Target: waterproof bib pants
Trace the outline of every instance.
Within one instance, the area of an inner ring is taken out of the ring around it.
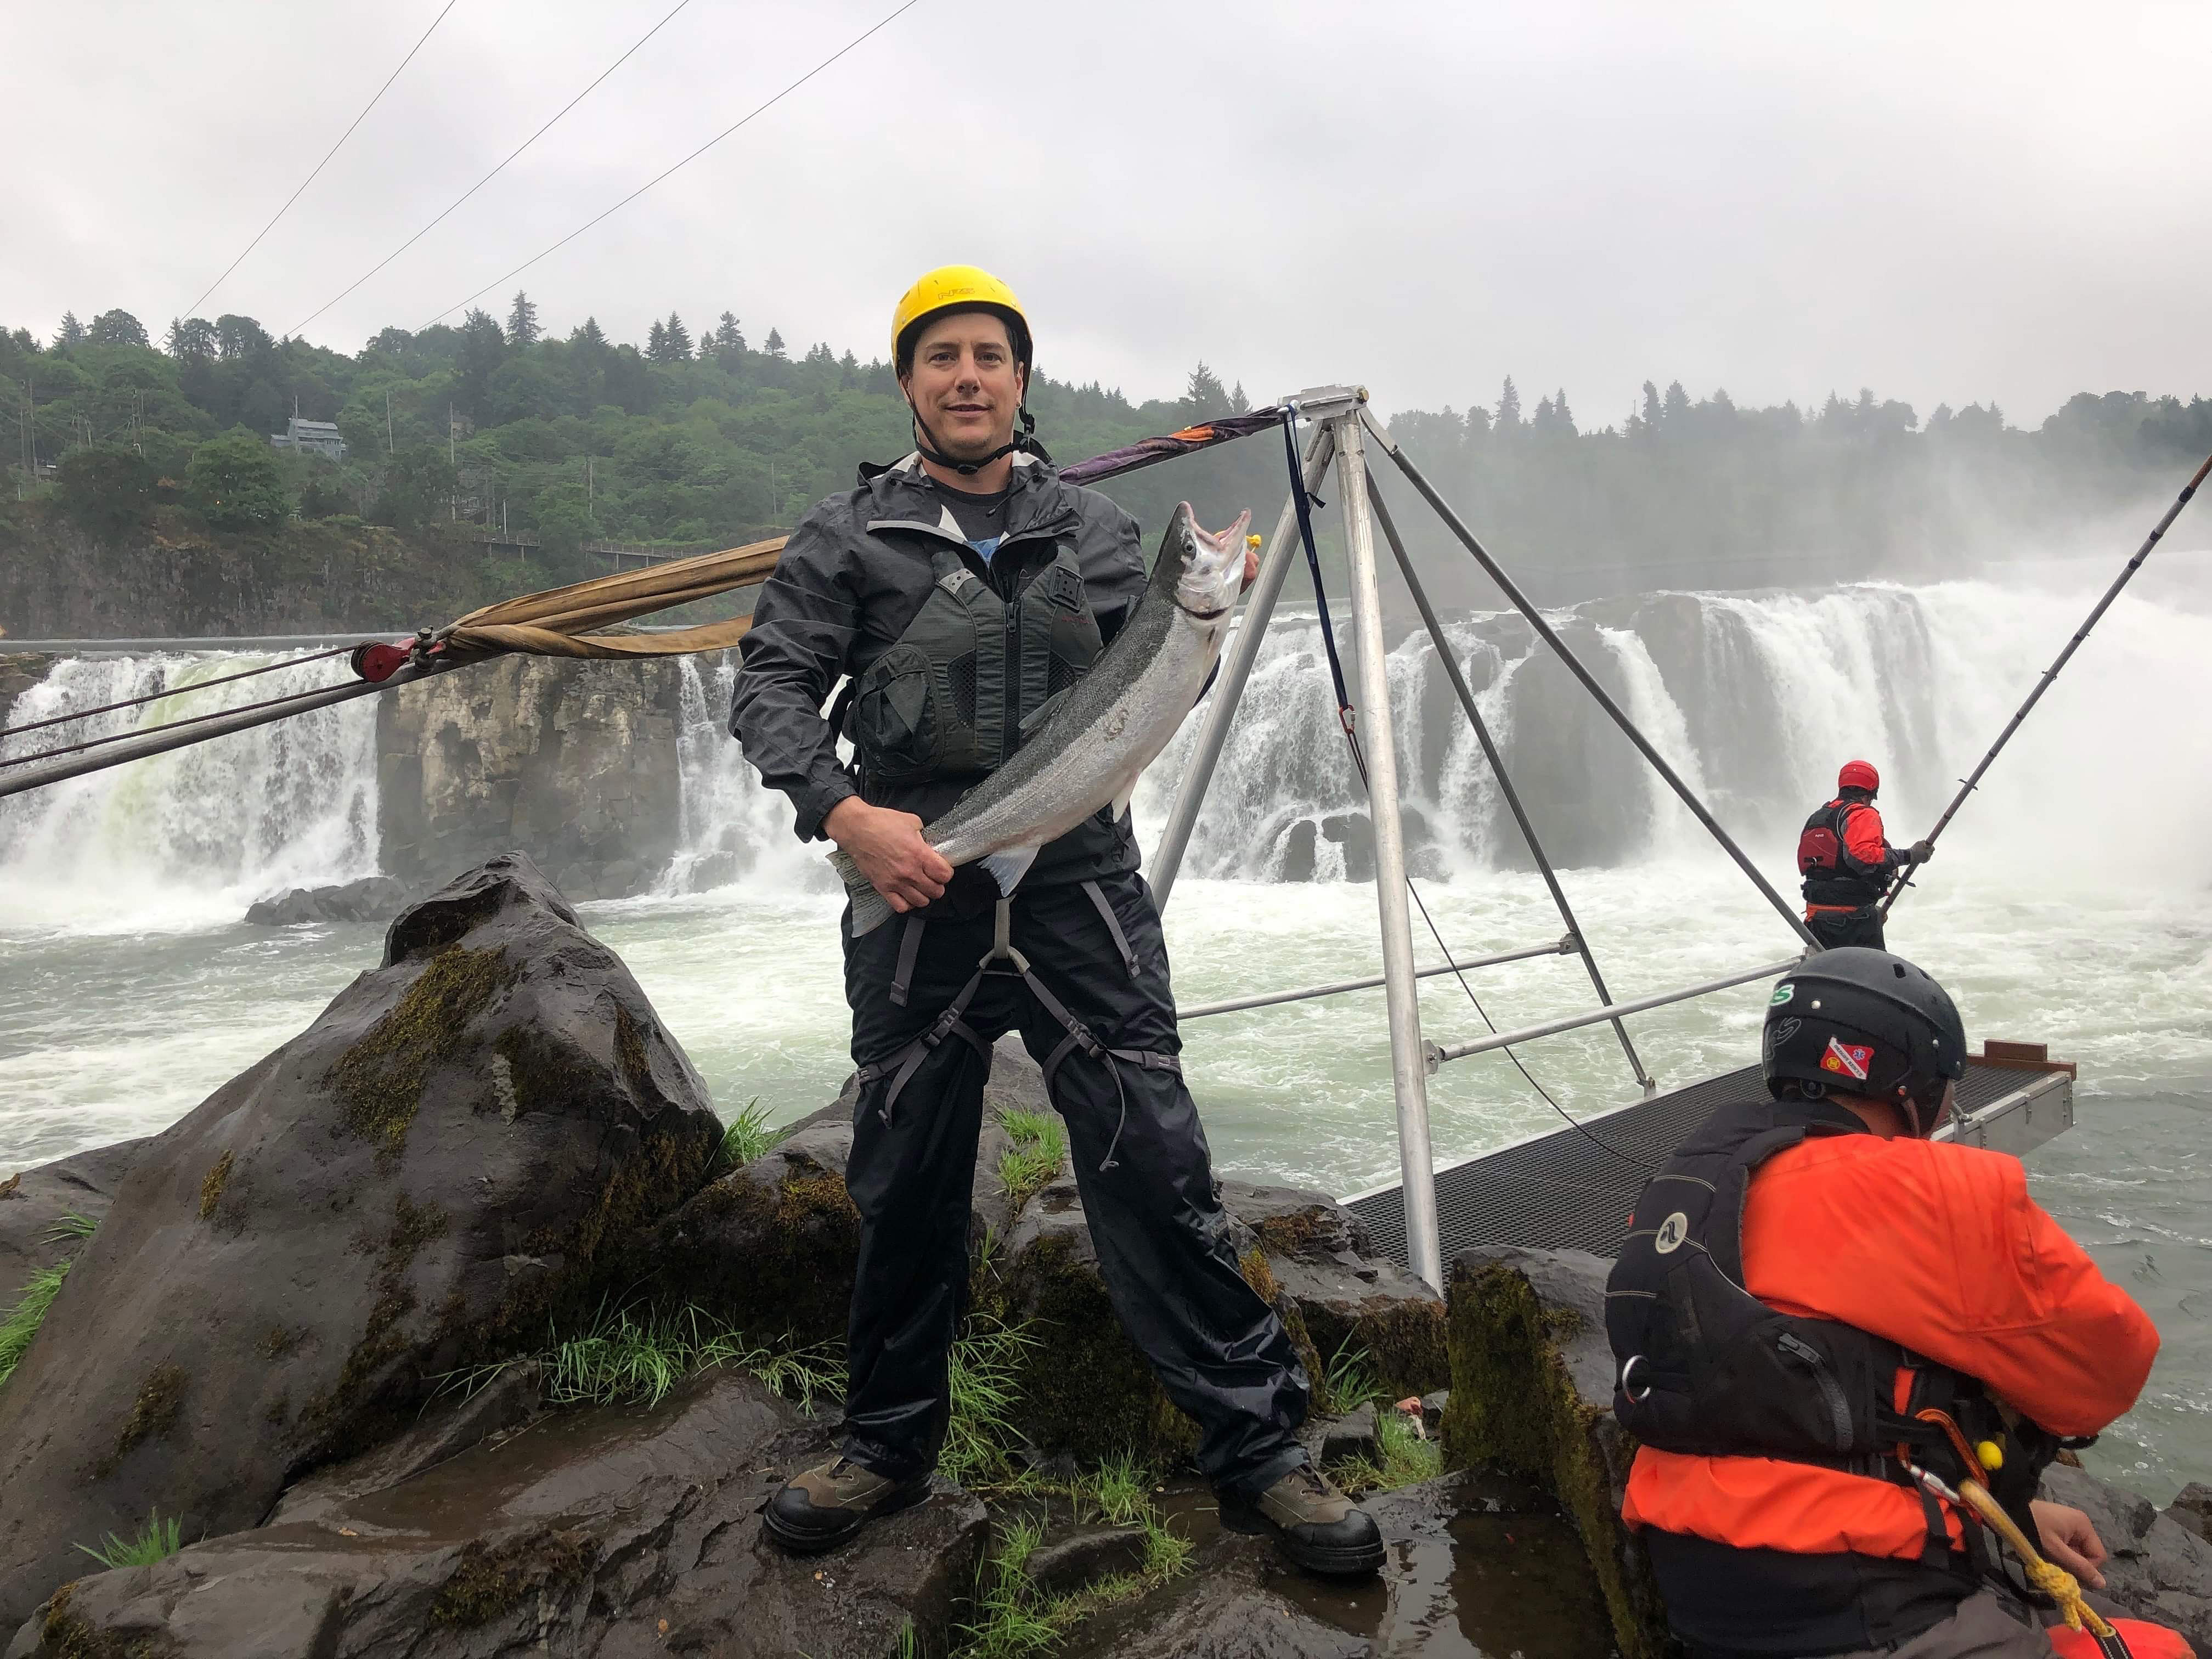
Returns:
[[[962,1018],[977,1042],[953,1032],[924,1050],[911,1047],[953,1002],[994,944],[994,909],[963,919],[929,918],[912,947],[903,916],[856,940],[842,927],[854,1062],[863,1069],[846,1182],[861,1220],[858,1273],[849,1315],[845,1454],[873,1472],[903,1480],[933,1467],[949,1408],[947,1358],[967,1294],[971,1188],[992,1042],[1014,1030],[1040,1065],[1048,1065],[1069,1033],[1006,961],[984,975]],[[1295,1441],[1310,1388],[1280,1321],[1241,1276],[1213,1184],[1207,1144],[1189,1093],[1174,1066],[1070,1051],[1048,1079],[1103,1280],[1119,1319],[1173,1401],[1200,1425],[1199,1468],[1221,1489],[1255,1494],[1307,1460]],[[1010,940],[1052,998],[1105,1048],[1166,1058],[1180,1049],[1160,920],[1149,887],[1133,872],[1083,884],[1023,887],[1012,903]]]
[[[1884,919],[1878,905],[1869,905],[1857,909],[1807,908],[1806,923],[1823,949],[1857,946],[1885,951]]]

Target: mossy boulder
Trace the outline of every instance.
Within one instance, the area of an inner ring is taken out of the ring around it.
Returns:
[[[8,1659],[159,1655],[163,1659],[252,1659],[252,1656],[354,1659],[404,1653],[416,1659],[483,1659],[513,1654],[714,1654],[730,1659],[886,1659],[909,1626],[927,1653],[946,1651],[963,1597],[972,1593],[989,1522],[981,1503],[951,1487],[870,1529],[862,1540],[819,1558],[789,1558],[761,1536],[761,1501],[787,1474],[823,1455],[830,1433],[738,1371],[714,1371],[681,1385],[658,1404],[554,1413],[385,1486],[374,1459],[332,1471],[323,1496],[349,1495],[275,1517],[268,1525],[197,1543],[156,1565],[92,1573],[61,1589],[20,1627]]]
[[[1446,1386],[1449,1376],[1443,1299],[1377,1247],[1366,1224],[1355,1213],[1322,1194],[1304,1189],[1227,1181],[1221,1183],[1224,1206],[1255,1234],[1264,1249],[1274,1282],[1298,1314],[1311,1347],[1324,1362],[1346,1344],[1366,1352],[1384,1391],[1394,1400],[1425,1394]]]
[[[1577,1529],[1623,1659],[1658,1659],[1669,1650],[1663,1611],[1640,1545],[1617,1518],[1635,1443],[1611,1415],[1613,1365],[1602,1322],[1608,1262],[1589,1253],[1498,1246],[1464,1252],[1448,1268],[1450,1391],[1442,1423],[1446,1468],[1496,1469],[1536,1481],[1555,1498]]]
[[[308,1029],[227,1085],[141,1152],[0,1400],[0,1620],[14,1624],[84,1562],[74,1545],[137,1532],[152,1511],[179,1519],[188,1538],[255,1524],[298,1471],[375,1445],[412,1419],[447,1372],[541,1341],[549,1319],[597,1296],[617,1241],[682,1203],[704,1178],[721,1133],[699,1079],[618,958],[583,930],[566,902],[526,859],[510,855],[472,871],[393,922],[381,964],[353,981]]]

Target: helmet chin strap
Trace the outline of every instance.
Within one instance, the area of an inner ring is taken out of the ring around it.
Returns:
[[[915,434],[917,453],[931,463],[953,471],[964,477],[971,476],[1009,454],[1018,453],[1042,453],[1034,441],[1035,421],[1024,402],[1018,413],[1022,429],[1007,443],[977,459],[960,460],[944,453],[935,436],[908,398],[909,410]]]

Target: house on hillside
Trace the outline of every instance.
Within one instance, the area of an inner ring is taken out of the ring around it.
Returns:
[[[270,441],[274,448],[298,450],[334,461],[343,461],[348,449],[335,422],[305,420],[295,416],[289,420],[287,432],[271,435]]]

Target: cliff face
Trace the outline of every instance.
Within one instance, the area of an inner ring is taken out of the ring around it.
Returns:
[[[586,662],[509,657],[471,667],[380,699],[378,748],[382,861],[386,871],[413,884],[434,882],[503,851],[524,850],[573,898],[622,896],[647,888],[674,854],[679,830],[678,670],[674,661]]]

